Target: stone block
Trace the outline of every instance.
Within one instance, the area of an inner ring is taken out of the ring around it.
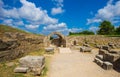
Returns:
[[[103,55],[103,59],[104,61],[108,61],[112,63],[119,59],[120,57],[120,55],[118,54],[106,53],[108,54]]]
[[[54,48],[50,47],[44,49],[46,50],[44,51],[49,52],[54,52]]]
[[[109,62],[103,62],[103,68],[106,70],[111,70],[113,68],[113,64]]]
[[[31,67],[29,68],[34,67],[42,67],[43,64],[44,66],[45,61],[45,57],[43,56],[26,56],[24,57],[19,60],[20,66],[25,67]]]
[[[103,49],[99,49],[99,55],[104,55],[108,53],[108,51]]]
[[[108,50],[106,51],[110,50],[110,47],[105,45],[101,47],[103,48],[101,49]]]
[[[92,48],[88,47],[80,47],[80,52],[91,52],[92,50]]]
[[[103,55],[96,55],[96,59],[97,58],[101,60],[103,60]]]
[[[14,70],[15,73],[27,73],[29,68],[27,67],[16,67]]]
[[[94,60],[98,65],[102,67],[103,63],[103,61],[97,58],[94,59]]]

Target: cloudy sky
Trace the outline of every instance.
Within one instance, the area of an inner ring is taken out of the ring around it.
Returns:
[[[88,30],[95,31],[98,29],[99,23],[103,21],[104,20],[108,20],[112,22],[115,26],[119,26],[120,24],[120,0],[0,0],[0,24],[4,24],[9,25],[13,27],[19,28],[26,31],[41,34],[48,34],[51,32],[56,31],[61,32],[66,35],[70,32],[79,32],[84,30]]]

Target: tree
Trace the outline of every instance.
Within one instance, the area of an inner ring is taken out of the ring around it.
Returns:
[[[106,20],[102,22],[99,27],[100,28],[97,33],[97,34],[104,35],[110,35],[114,34],[114,27],[111,23],[110,21],[106,21]]]
[[[115,29],[115,33],[116,35],[120,35],[120,26]]]

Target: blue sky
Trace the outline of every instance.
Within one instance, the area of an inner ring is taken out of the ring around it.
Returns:
[[[120,0],[0,0],[0,23],[3,24],[9,25],[14,27],[19,28],[26,31],[41,34],[48,34],[55,31],[61,32],[66,35],[70,32],[79,32],[85,30],[95,31],[99,29],[98,27],[101,21],[102,22],[104,20],[108,20],[112,22],[112,24],[116,26],[116,27],[120,25]]]

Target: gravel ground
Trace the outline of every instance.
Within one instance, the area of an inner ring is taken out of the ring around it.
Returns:
[[[91,52],[93,53],[82,53],[78,51],[72,50],[72,53],[58,53],[53,56],[50,64],[49,69],[48,77],[120,77],[120,73],[114,70],[111,70],[107,71],[98,66],[97,64],[93,62],[94,58],[98,51],[95,49]]]

